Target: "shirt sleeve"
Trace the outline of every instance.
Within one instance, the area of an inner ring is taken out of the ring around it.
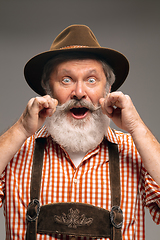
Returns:
[[[145,206],[149,209],[149,211],[153,220],[156,224],[160,224],[160,186],[155,182],[147,171],[143,168],[142,169],[142,174],[143,178],[141,187],[141,194],[143,195],[143,199],[144,205]]]
[[[2,207],[2,203],[4,198],[5,192],[5,172],[4,170],[0,177],[0,207]]]
[[[139,172],[137,172],[137,176],[139,180],[139,193],[142,197],[143,207],[147,207],[149,210],[153,220],[156,224],[160,224],[160,187],[154,180],[146,170],[144,167],[143,162],[137,150],[133,141],[132,137],[128,134],[119,133],[118,136],[118,142],[120,147],[120,151],[127,152],[127,157],[133,161],[134,161],[136,167],[137,166],[138,166]],[[127,150],[126,148],[127,145]]]

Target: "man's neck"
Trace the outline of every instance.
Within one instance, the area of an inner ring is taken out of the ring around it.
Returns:
[[[67,151],[67,152],[69,155],[75,166],[78,167],[82,160],[86,154],[85,152],[79,151],[80,152],[75,152]]]

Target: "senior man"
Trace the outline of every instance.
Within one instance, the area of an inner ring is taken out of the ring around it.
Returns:
[[[145,125],[138,114],[129,96],[117,91],[126,79],[129,68],[128,60],[120,53],[114,50],[100,47],[100,46],[92,31],[86,25],[73,25],[68,27],[59,34],[52,44],[51,49],[32,58],[26,65],[24,71],[26,80],[30,87],[41,96],[31,99],[21,117],[0,139],[0,156],[1,186],[0,190],[1,202],[3,202],[6,221],[6,239],[69,239],[74,236],[78,237],[101,237],[113,239],[145,239],[144,208],[148,207],[154,221],[158,224],[160,223],[160,145]],[[128,132],[127,134],[114,130],[109,127],[110,118],[120,128]],[[95,229],[101,229],[99,234],[95,233]]]

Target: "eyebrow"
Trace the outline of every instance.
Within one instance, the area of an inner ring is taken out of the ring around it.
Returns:
[[[89,70],[90,75],[91,74],[94,73],[98,73],[96,69],[91,69],[93,70]]]
[[[62,69],[61,72],[62,73],[71,73],[72,71],[66,69]]]

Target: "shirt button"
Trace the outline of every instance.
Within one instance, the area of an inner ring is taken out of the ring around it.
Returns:
[[[78,180],[76,179],[74,179],[74,183],[77,184]],[[73,238],[73,240],[74,240],[74,239]]]

